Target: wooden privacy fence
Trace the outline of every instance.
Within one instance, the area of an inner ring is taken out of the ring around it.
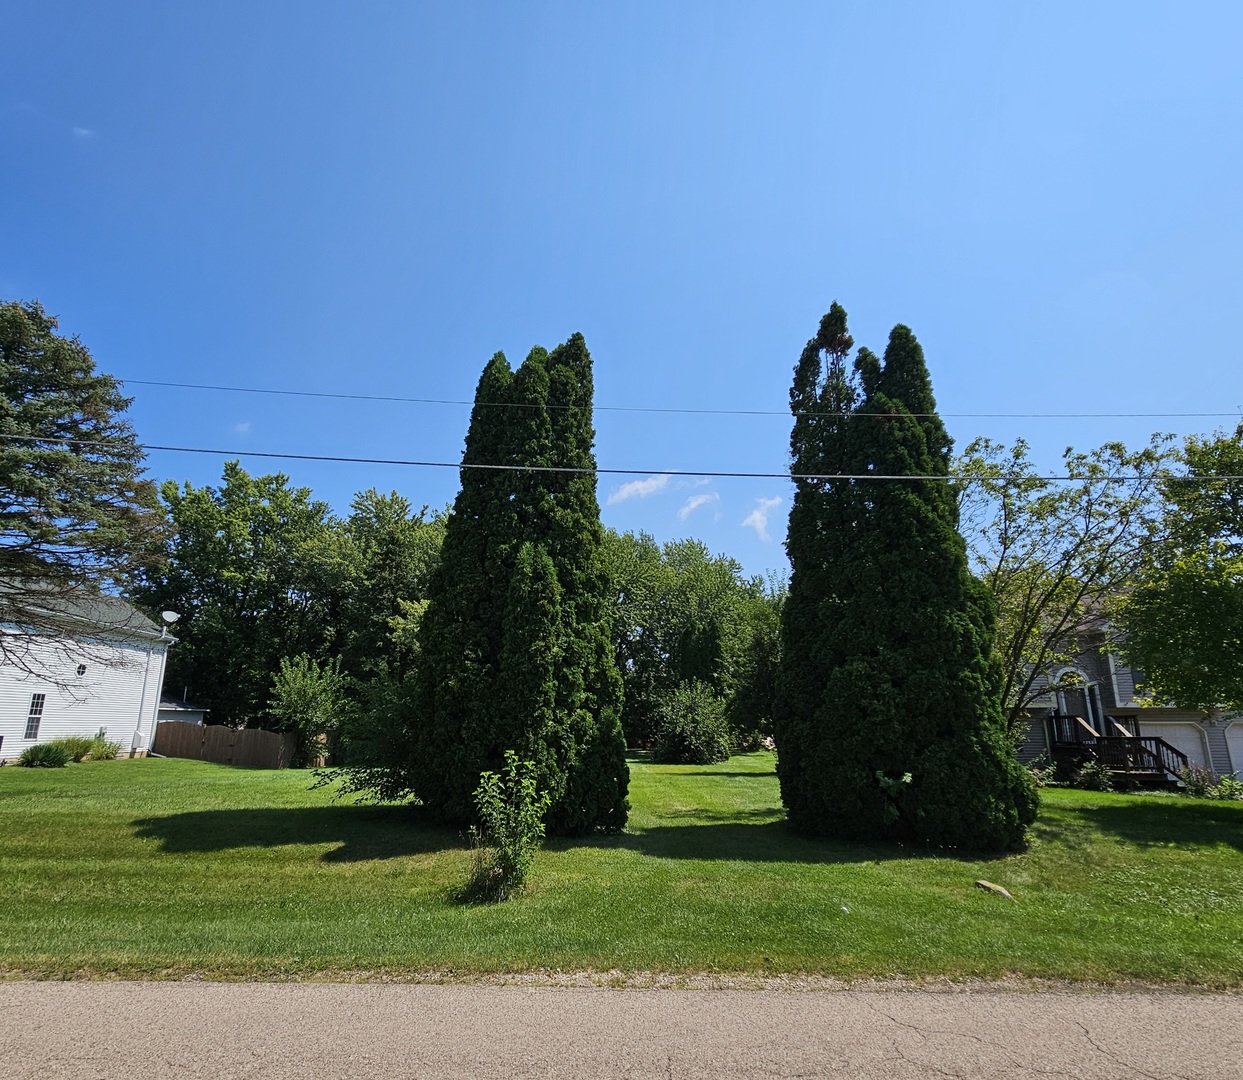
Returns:
[[[169,757],[188,758],[238,766],[265,768],[283,768],[289,766],[294,754],[295,737],[288,733],[280,734],[259,729],[238,729],[223,725],[209,725],[167,721],[158,723],[153,748],[154,753]]]

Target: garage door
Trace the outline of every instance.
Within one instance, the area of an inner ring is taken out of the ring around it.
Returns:
[[[1243,779],[1243,722],[1236,721],[1226,728],[1226,737],[1231,763],[1231,769],[1239,773]]]
[[[1189,764],[1194,766],[1209,767],[1209,761],[1204,733],[1198,725],[1187,723],[1164,723],[1141,721],[1140,734],[1147,737],[1158,737],[1186,755]]]

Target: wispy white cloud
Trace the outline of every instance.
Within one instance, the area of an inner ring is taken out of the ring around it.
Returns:
[[[679,510],[677,515],[679,520],[684,521],[699,508],[719,501],[720,497],[717,491],[690,496]]]
[[[611,493],[606,501],[606,505],[611,505],[636,498],[645,498],[651,495],[658,494],[668,490],[670,483],[673,478],[667,475],[659,475],[625,483]]]
[[[95,130],[78,126],[74,126],[72,129],[73,134],[78,138],[87,139],[95,137],[97,133]]]
[[[662,475],[655,475],[650,477],[625,483],[611,493],[606,501],[606,506],[633,499],[706,486],[712,482],[710,478]]]
[[[768,531],[768,521],[770,512],[781,506],[784,501],[782,497],[756,499],[756,505],[742,522],[742,526],[754,529],[759,539],[766,543],[772,542],[772,537]]]
[[[238,434],[246,434],[251,430],[252,424],[250,421],[243,421],[234,425],[233,431]]]

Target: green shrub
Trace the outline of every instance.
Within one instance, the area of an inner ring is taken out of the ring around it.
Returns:
[[[1092,758],[1084,762],[1074,777],[1073,785],[1084,790],[1106,792],[1115,790],[1111,772],[1098,759]]]
[[[1192,797],[1201,798],[1211,798],[1210,793],[1217,783],[1218,778],[1212,769],[1200,766],[1190,765],[1180,770],[1178,775],[1184,786],[1184,793]]]
[[[93,745],[92,738],[70,736],[53,740],[45,745],[61,747],[72,762],[78,763],[85,759],[91,752]]]
[[[1043,756],[1025,766],[1035,787],[1039,789],[1050,787],[1057,783],[1057,768]]]
[[[504,901],[524,886],[536,851],[544,836],[544,816],[550,804],[550,794],[538,791],[533,762],[519,761],[513,750],[505,753],[505,766],[502,773],[484,772],[474,796],[480,822],[470,833],[474,852],[472,876],[461,898],[472,902]]]
[[[730,755],[730,731],[725,715],[724,703],[711,687],[700,681],[694,680],[677,687],[662,697],[657,708],[654,760],[661,763],[690,764],[708,764],[727,760]]]
[[[89,759],[94,761],[115,760],[121,751],[121,743],[107,740],[105,733],[102,731],[92,739],[89,754]]]
[[[1221,800],[1243,800],[1243,783],[1237,773],[1221,777],[1208,793],[1209,798]]]
[[[339,657],[322,663],[304,653],[294,657],[281,657],[278,671],[273,679],[269,712],[274,721],[275,730],[291,732],[297,739],[291,764],[295,767],[304,767],[313,763],[324,751],[341,724],[346,711],[345,678],[341,671]]]
[[[27,767],[59,768],[64,767],[70,762],[71,755],[64,747],[54,742],[29,747],[20,755],[19,765]]]

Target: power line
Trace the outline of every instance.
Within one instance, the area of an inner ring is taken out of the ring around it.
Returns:
[[[962,474],[926,475],[859,473],[794,474],[789,472],[646,469],[532,465],[354,457],[331,455],[141,444],[141,450],[227,457],[254,457],[268,459],[394,466],[569,474],[689,478],[733,478],[820,481],[838,480],[867,481],[1039,482],[1152,482],[1156,481],[1205,482],[1243,481],[1243,475],[1207,476],[1170,476],[1111,474],[1095,476],[1055,475],[1033,476],[1023,474],[983,476]],[[96,441],[11,434],[0,434],[0,439],[44,443],[53,443],[85,449],[105,447],[109,444]]]
[[[203,384],[151,380],[123,379],[122,384],[306,398],[456,406],[475,406],[475,402],[464,399],[445,399],[373,394],[357,394]],[[902,413],[916,417],[938,416],[966,419],[1189,419],[1238,417],[1238,410],[1231,412],[1148,412],[1126,413],[1073,412],[1059,413]],[[691,415],[810,417],[881,416],[894,415],[889,413],[841,412],[811,410],[792,413],[788,410],[720,409],[674,407],[608,406],[596,404],[594,412]],[[480,404],[492,407],[568,409],[576,406],[539,403],[484,402]]]

